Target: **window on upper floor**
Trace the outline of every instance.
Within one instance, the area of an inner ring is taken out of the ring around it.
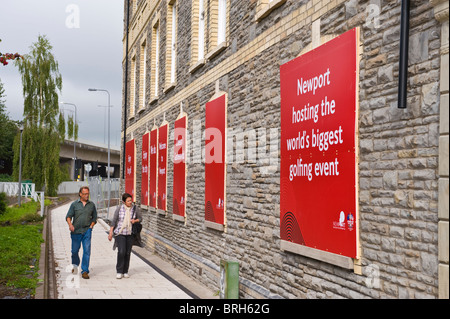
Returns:
[[[131,70],[130,68],[131,73],[130,80],[131,78],[130,87],[130,113],[129,118],[134,117],[135,113],[136,93],[136,54],[132,55],[131,64]]]
[[[147,42],[145,38],[141,43],[140,50],[140,68],[139,89],[139,108],[138,112],[145,109],[146,103],[146,76],[147,62],[146,64],[147,56],[147,51],[146,46]]]
[[[151,95],[151,101],[158,98],[159,82],[159,54],[160,32],[160,27],[159,18],[153,23],[152,30],[152,34],[151,57],[151,91],[150,89]]]
[[[176,57],[177,35],[177,0],[172,0],[168,2],[167,12],[166,27],[166,53],[165,76],[165,86],[164,90],[166,91],[174,87],[176,82]]]
[[[227,18],[227,1],[225,0],[219,0],[218,3],[218,29],[217,34],[218,32],[217,39],[217,45],[218,45],[226,41]]]
[[[225,0],[192,0],[191,31],[191,63],[190,72],[194,71],[205,63],[205,60],[211,59],[228,46],[229,14],[229,1]],[[206,30],[206,25],[209,28]]]
[[[205,44],[205,22],[206,18],[205,5],[205,0],[192,0],[191,23],[191,51],[190,72],[194,71],[200,66],[204,64]]]
[[[211,0],[209,3],[209,14],[208,47],[208,51],[207,58],[210,59],[227,47],[228,13],[228,7],[227,0]]]

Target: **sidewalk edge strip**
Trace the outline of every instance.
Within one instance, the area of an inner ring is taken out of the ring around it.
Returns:
[[[166,273],[148,260],[144,257],[138,253],[132,250],[132,253],[138,257],[161,275],[172,283],[192,298],[195,299],[200,299],[200,297],[195,294],[188,289]],[[106,231],[104,231],[108,234],[110,232]],[[105,225],[101,224],[105,227]]]
[[[194,299],[200,299],[197,295],[192,292],[187,288],[181,284],[171,277],[166,273],[148,260],[144,257],[142,256],[138,253],[134,251],[131,252],[134,254],[142,260],[156,271],[165,278],[171,282],[179,288],[188,295]]]

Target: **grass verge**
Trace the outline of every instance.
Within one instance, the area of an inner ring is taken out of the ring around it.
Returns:
[[[22,207],[8,207],[5,213],[0,216],[0,298],[7,296],[18,298],[22,298],[26,297],[31,298],[34,296],[36,287],[38,282],[38,269],[40,254],[40,246],[43,241],[42,234],[43,224],[43,220],[37,212],[39,204],[35,202],[30,202],[22,205]]]

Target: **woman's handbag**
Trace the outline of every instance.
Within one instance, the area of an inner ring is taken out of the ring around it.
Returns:
[[[137,222],[132,225],[132,235],[137,235],[141,232],[142,228],[142,226],[140,222]]]
[[[132,232],[131,230],[133,240],[132,245],[135,246],[143,247],[142,241],[141,238],[140,233],[142,229],[142,225],[141,222],[135,222],[132,226]],[[136,208],[134,207],[133,211],[135,215],[134,216],[134,220],[136,217],[135,210]]]
[[[131,234],[135,236],[139,234],[141,234],[140,233],[142,229],[142,224],[139,222],[135,222],[134,224],[133,222]],[[133,206],[133,212],[134,214],[133,219],[136,219],[136,208],[137,207]]]

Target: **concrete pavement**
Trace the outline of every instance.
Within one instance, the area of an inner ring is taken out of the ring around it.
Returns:
[[[117,255],[117,250],[112,250],[113,242],[107,239],[106,231],[110,228],[101,218],[93,229],[91,249],[90,270],[90,279],[81,279],[81,266],[77,275],[72,274],[71,257],[71,240],[65,216],[71,203],[52,209],[51,216],[53,249],[54,253],[58,299],[143,299],[187,299],[198,298],[203,299],[207,298],[216,299],[212,291],[200,285],[166,262],[143,248],[133,246],[133,251],[139,254],[132,253],[130,261],[129,278],[116,279],[116,272],[115,268]],[[82,247],[80,253],[80,260],[82,256]]]

